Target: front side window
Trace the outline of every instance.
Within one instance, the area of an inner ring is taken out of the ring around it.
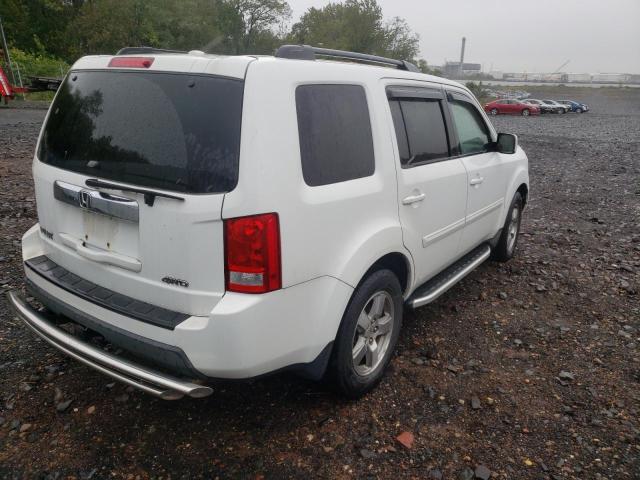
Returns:
[[[488,152],[491,140],[485,122],[476,108],[468,102],[454,99],[450,101],[452,118],[458,134],[460,153],[462,155],[467,155]]]
[[[296,102],[302,169],[305,182],[310,186],[319,186],[337,183],[373,175],[375,168],[375,160],[371,125],[366,95],[363,87],[356,85],[326,85],[301,85],[296,90]]]
[[[450,156],[447,135],[441,101],[436,99],[429,99],[418,98],[410,99],[390,100],[390,104],[399,148],[401,163],[403,167],[440,160]]]

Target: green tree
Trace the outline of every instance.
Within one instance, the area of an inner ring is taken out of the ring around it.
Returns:
[[[150,9],[149,2],[142,0],[95,0],[86,2],[82,7],[79,14],[70,22],[66,30],[67,35],[73,40],[68,47],[68,55],[75,58],[88,54],[112,54],[124,46],[136,46],[153,44],[158,40],[153,27],[149,13]]]
[[[414,61],[419,51],[419,37],[410,28],[405,20],[397,17],[388,22],[384,20],[382,10],[376,0],[347,0],[342,3],[332,3],[322,8],[310,8],[292,28],[289,40],[293,42],[392,57],[400,59]]]
[[[79,0],[70,1],[66,0],[0,0],[0,10],[8,43],[12,46],[33,53],[42,54],[46,52],[58,56],[62,56],[66,50],[67,39],[65,35],[68,22],[77,14],[83,2]]]
[[[39,57],[50,57],[72,63],[79,57],[88,54],[112,54],[125,46],[148,46],[184,50],[198,49],[213,53],[242,54],[248,53],[269,54],[284,42],[303,43],[386,56],[414,61],[418,54],[418,38],[404,19],[396,18],[386,21],[377,0],[348,0],[329,4],[322,8],[310,8],[292,28],[288,29],[291,10],[286,0],[0,0],[0,10],[10,46]]]
[[[477,83],[472,81],[465,84],[468,89],[473,93],[476,98],[481,99],[486,98],[487,94],[487,92],[482,82]]]
[[[287,2],[282,0],[218,0],[219,27],[225,36],[224,47],[225,51],[232,54],[255,53],[272,53],[273,49],[278,42],[278,34],[283,31],[285,23],[291,17],[291,9]]]
[[[65,62],[46,55],[29,53],[11,47],[10,52],[13,65],[19,69],[21,76],[25,82],[25,77],[30,76],[60,77],[66,74],[70,66]]]
[[[427,62],[423,59],[419,59],[417,62],[417,66],[420,70],[423,73],[438,76],[442,76],[442,74],[441,70],[432,68],[428,66]]]
[[[223,42],[224,36],[219,26],[220,16],[220,7],[218,2],[210,0],[183,0],[179,2],[175,0],[152,0],[147,2],[150,22],[153,33],[148,45],[169,49],[188,50],[198,49],[208,51],[215,48]]]

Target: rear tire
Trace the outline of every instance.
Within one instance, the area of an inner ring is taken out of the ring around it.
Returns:
[[[498,115],[498,109],[494,108],[490,110],[490,114],[494,116]]]
[[[559,114],[566,113],[565,109],[561,108],[559,109],[557,109],[556,112],[557,113]]]
[[[349,398],[359,398],[374,388],[381,380],[393,354],[401,329],[403,310],[403,301],[400,283],[395,274],[389,270],[383,269],[375,272],[366,277],[356,289],[345,312],[335,340],[328,374],[341,394]]]
[[[519,234],[523,208],[524,204],[523,199],[520,193],[516,192],[511,203],[507,217],[498,243],[492,251],[492,259],[501,262],[505,262],[511,259],[514,255],[516,250]]]
[[[524,111],[523,109],[521,113],[522,115],[523,116],[529,116],[530,114],[530,113],[529,109],[524,109]]]

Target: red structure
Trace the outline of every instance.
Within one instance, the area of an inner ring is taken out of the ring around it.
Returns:
[[[16,94],[21,94],[33,92],[50,91],[57,91],[62,81],[61,79],[45,77],[27,77],[29,84],[28,86],[16,86],[12,68],[12,64],[4,31],[1,19],[0,20],[0,60],[4,59],[6,67],[14,80],[14,85],[11,84],[0,62],[0,100],[7,104],[10,99],[14,99]],[[22,79],[19,83],[22,85]]]
[[[0,96],[4,101],[5,104],[7,104],[9,99],[15,99],[15,94],[26,93],[30,91],[35,91],[24,87],[16,87],[11,84],[1,66],[0,67]]]
[[[37,92],[50,91],[56,92],[62,81],[62,79],[46,77],[35,77],[31,76],[27,78],[29,82],[29,86],[22,87],[16,86],[11,84],[7,76],[0,65],[0,97],[7,105],[9,100],[13,100],[16,94],[20,94]]]

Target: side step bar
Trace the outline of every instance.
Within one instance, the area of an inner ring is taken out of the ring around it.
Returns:
[[[491,247],[487,244],[483,244],[472,251],[461,259],[433,278],[418,288],[406,302],[409,307],[416,308],[426,305],[434,301],[485,261],[491,255]]]
[[[16,292],[8,292],[7,296],[9,303],[23,322],[38,335],[54,347],[71,357],[119,381],[166,400],[174,400],[179,399],[186,395],[195,398],[201,398],[211,395],[213,391],[208,387],[188,382],[147,368],[133,363],[101,350],[89,344],[82,341],[51,324],[42,313],[32,308]]]

